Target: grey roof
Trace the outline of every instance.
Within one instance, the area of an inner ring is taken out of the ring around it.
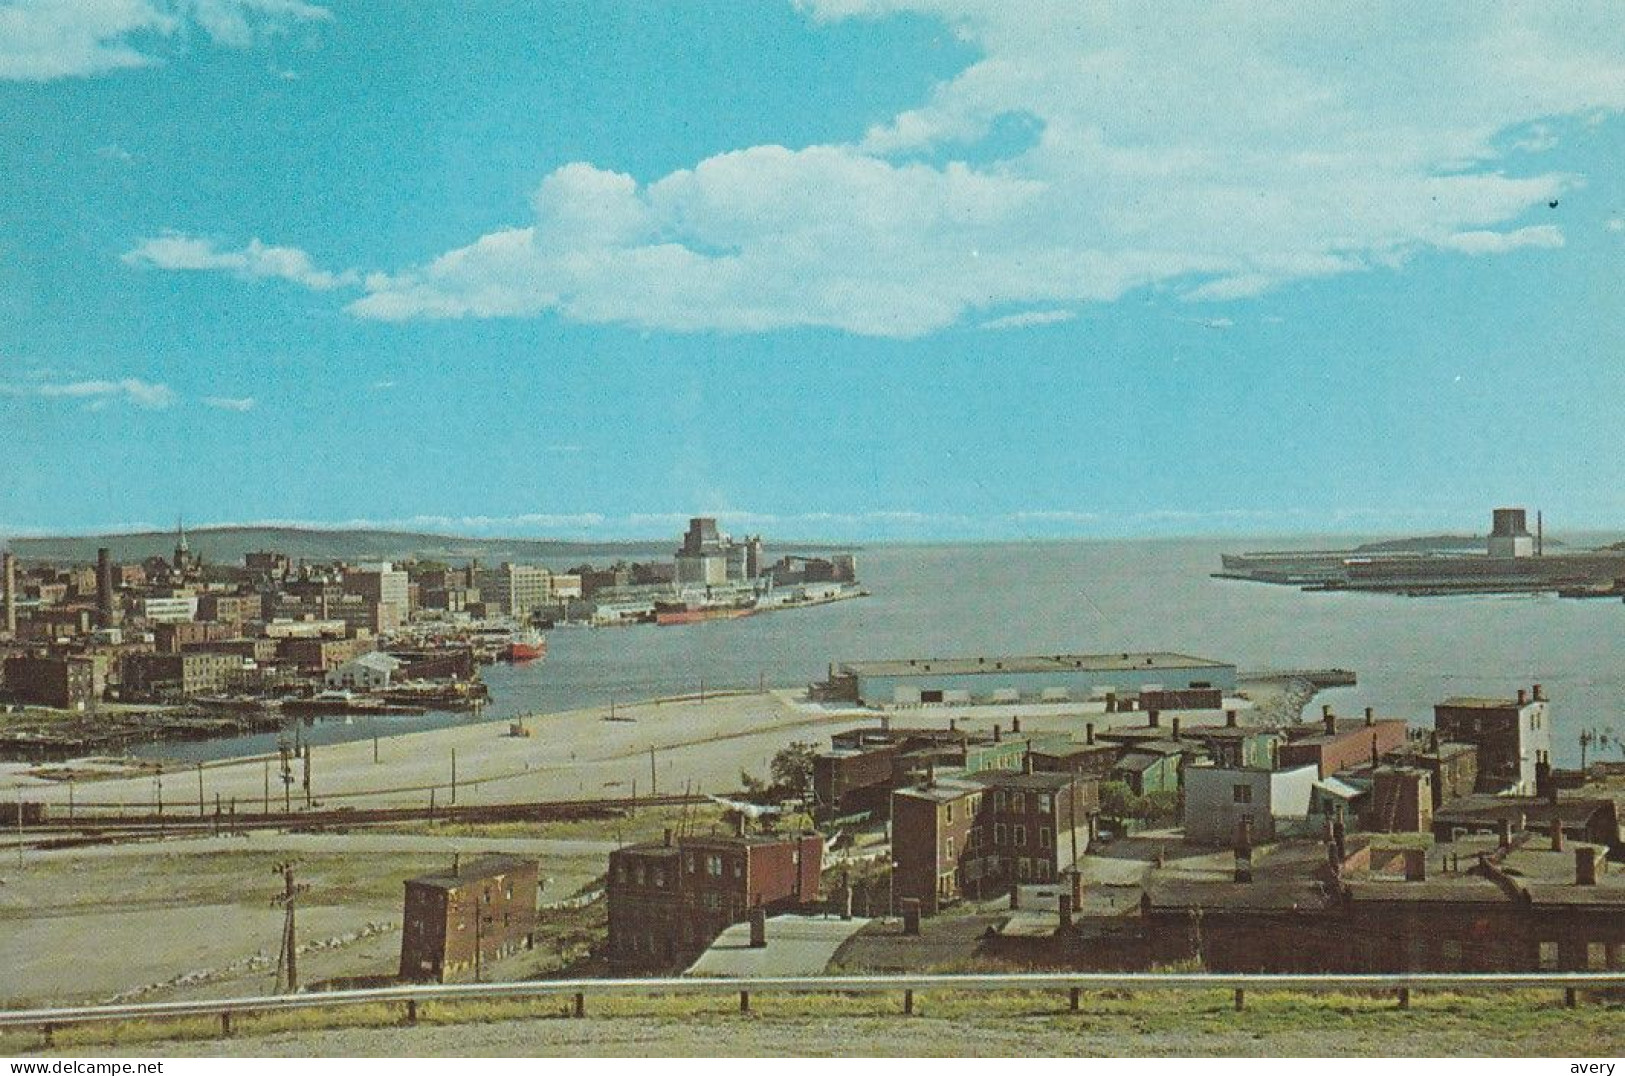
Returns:
[[[509,873],[527,866],[536,866],[536,860],[517,856],[491,855],[477,858],[461,865],[455,874],[449,871],[431,873],[407,880],[409,885],[451,890],[472,883]]]
[[[1095,654],[1066,654],[1035,656],[1012,656],[908,659],[842,663],[845,672],[868,676],[915,676],[930,673],[952,675],[1005,673],[1031,673],[1077,671],[1115,671],[1192,669],[1232,669],[1232,664],[1193,656],[1167,652]]]

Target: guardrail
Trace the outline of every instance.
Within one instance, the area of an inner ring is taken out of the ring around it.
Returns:
[[[403,1023],[413,1024],[424,1003],[503,999],[567,998],[572,1016],[584,1017],[588,998],[640,996],[738,996],[740,1012],[748,1012],[752,994],[902,994],[902,1014],[913,1015],[916,992],[1005,991],[1053,992],[1067,995],[1070,1009],[1076,1011],[1084,991],[1122,990],[1141,991],[1231,990],[1236,1011],[1244,1008],[1247,991],[1393,993],[1399,1008],[1408,1008],[1412,991],[1560,990],[1566,1006],[1576,1007],[1581,989],[1625,988],[1625,970],[1620,972],[1347,974],[1045,973],[719,978],[664,978],[561,980],[405,986],[212,1000],[0,1011],[0,1028],[37,1028],[49,1046],[53,1030],[62,1026],[135,1020],[211,1017],[219,1019],[221,1035],[231,1035],[233,1016],[283,1011],[389,1004],[403,1005]]]

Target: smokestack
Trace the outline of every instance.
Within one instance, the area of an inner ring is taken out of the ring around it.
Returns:
[[[1555,852],[1562,852],[1564,849],[1564,838],[1560,819],[1553,817],[1550,828],[1551,840],[1551,850]]]
[[[1374,708],[1368,705],[1364,710],[1365,723],[1368,728],[1374,726]]]
[[[1534,701],[1545,701],[1546,697],[1541,684],[1537,683],[1533,685],[1533,697]]]
[[[1226,726],[1233,728],[1238,726],[1238,712],[1234,709],[1228,709],[1225,711],[1226,719]]]
[[[3,589],[4,621],[4,630],[8,636],[14,636],[16,632],[16,564],[15,555],[8,551],[3,554],[3,564],[0,564],[0,575],[4,575],[0,585]]]
[[[1575,849],[1575,885],[1580,886],[1595,886],[1597,882],[1597,864],[1596,849],[1591,847],[1581,847]]]
[[[1171,735],[1173,740],[1178,741],[1181,737],[1181,718],[1178,716],[1173,716],[1171,726]]]
[[[956,718],[950,718],[948,725],[948,730],[952,732],[952,731],[956,731]]]
[[[1323,707],[1323,723],[1326,736],[1334,736],[1336,733],[1336,718],[1329,705]]]
[[[1148,727],[1152,728],[1156,728],[1160,727],[1160,711],[1156,709],[1152,709],[1148,711]]]
[[[97,591],[97,614],[100,627],[107,628],[114,626],[114,610],[112,568],[109,549],[105,547],[98,548],[96,573]]]
[[[1516,693],[1516,699],[1517,705],[1521,707],[1525,705],[1528,701],[1527,692],[1524,688],[1519,688]]]

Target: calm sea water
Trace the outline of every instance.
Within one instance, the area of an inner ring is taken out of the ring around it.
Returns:
[[[859,554],[860,575],[873,596],[819,607],[695,625],[554,630],[545,662],[485,670],[494,698],[482,720],[695,691],[700,687],[795,686],[823,677],[829,662],[873,658],[1167,649],[1227,660],[1245,669],[1338,666],[1356,670],[1361,684],[1321,696],[1346,711],[1365,705],[1427,725],[1432,703],[1453,694],[1506,694],[1539,681],[1553,700],[1557,761],[1577,763],[1581,729],[1611,727],[1625,734],[1625,606],[1615,601],[1576,601],[1544,596],[1484,596],[1429,598],[1323,593],[1212,578],[1222,552],[1241,548],[1234,539],[1012,543],[871,547]],[[467,715],[431,714],[416,718],[329,719],[308,724],[301,734],[317,743],[391,735],[472,720]],[[231,757],[276,749],[274,734],[150,748],[147,754],[190,759]]]

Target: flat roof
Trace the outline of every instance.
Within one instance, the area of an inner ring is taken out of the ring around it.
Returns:
[[[537,867],[536,860],[517,856],[491,855],[477,858],[461,865],[454,874],[450,871],[436,872],[409,879],[406,884],[449,890],[527,867]]]
[[[1065,654],[1029,656],[982,656],[848,662],[841,665],[842,671],[863,676],[916,676],[930,673],[950,675],[1087,671],[1113,671],[1189,669],[1234,669],[1234,664],[1170,652],[1095,654]]]
[[[1501,698],[1462,696],[1446,698],[1443,702],[1436,704],[1435,709],[1446,708],[1471,709],[1519,709],[1520,705],[1514,698]],[[1521,705],[1530,705],[1528,701]]]

